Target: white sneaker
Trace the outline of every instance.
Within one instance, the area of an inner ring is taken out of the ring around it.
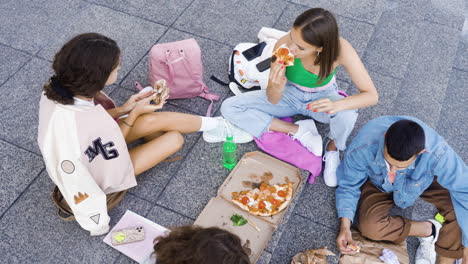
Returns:
[[[323,145],[322,138],[318,132],[315,125],[315,121],[311,119],[303,120],[295,122],[299,127],[297,133],[292,136],[293,139],[298,141],[312,153],[317,156],[321,156],[323,151]]]
[[[420,243],[420,245],[417,250],[416,252],[415,263],[418,264],[434,264],[436,263],[436,259],[435,244],[437,240],[439,235],[439,231],[442,226],[439,222],[433,219],[429,219],[428,221],[435,225],[436,231],[435,237],[431,236],[427,237],[419,237],[418,239]]]
[[[235,143],[245,143],[249,142],[253,140],[253,136],[233,125],[228,121],[221,117],[215,117],[219,119],[219,122],[217,127],[211,130],[205,131],[203,133],[203,138],[206,142],[211,143],[222,142],[226,140],[226,135],[232,135]]]
[[[336,170],[340,163],[339,151],[335,151],[325,151],[325,155],[323,157],[323,161],[325,162],[325,166],[323,174],[325,184],[330,187],[336,187],[337,185],[337,181]],[[329,146],[327,142],[326,147]]]

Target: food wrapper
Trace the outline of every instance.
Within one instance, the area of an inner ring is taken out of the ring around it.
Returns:
[[[403,264],[409,264],[409,258],[406,245],[406,241],[401,244],[397,245],[389,242],[377,241],[372,241],[363,237],[358,231],[352,229],[352,237],[355,243],[360,246],[360,252],[356,253],[352,255],[341,255],[339,262],[341,264],[382,264],[383,261],[379,258],[384,254],[384,256],[389,256],[388,251],[386,250],[391,250],[396,257],[398,263]],[[397,263],[395,262],[387,262],[390,263]]]
[[[325,247],[325,248],[314,249],[308,250],[304,252],[299,253],[294,256],[291,262],[291,264],[328,264],[326,256],[335,256],[335,254],[329,250]]]
[[[382,251],[382,256],[378,257],[386,264],[400,264],[400,263],[396,254],[392,251],[388,249],[384,248]]]
[[[272,58],[272,62],[279,61],[283,61],[285,66],[290,66],[294,65],[294,56],[291,52],[289,48],[285,45],[283,44],[274,52]]]

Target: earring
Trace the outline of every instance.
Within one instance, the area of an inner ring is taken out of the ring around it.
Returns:
[[[317,55],[315,56],[319,57],[320,56],[320,52],[318,51],[317,50]]]

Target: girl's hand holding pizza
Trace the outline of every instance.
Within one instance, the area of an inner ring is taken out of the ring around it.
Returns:
[[[131,114],[134,114],[138,116],[144,114],[156,111],[157,110],[162,109],[165,103],[166,103],[166,99],[168,98],[168,94],[161,98],[161,100],[159,104],[151,104],[151,101],[155,99],[156,94],[151,95],[153,96],[149,96],[138,101],[136,103],[134,107],[131,112]]]
[[[271,85],[273,89],[278,90],[283,90],[287,81],[285,75],[286,67],[282,61],[276,61],[278,62],[274,62],[271,64],[270,79]]]
[[[152,94],[153,96],[153,91],[147,91],[149,92],[142,93],[138,93],[131,96],[121,107],[122,111],[126,112],[124,113],[129,113],[134,108],[138,101],[151,96]]]
[[[320,99],[312,102],[307,105],[307,109],[312,111],[315,112],[325,112],[329,114],[334,114],[342,110],[342,102],[341,100],[335,101],[331,101],[330,99],[326,98],[324,99]]]

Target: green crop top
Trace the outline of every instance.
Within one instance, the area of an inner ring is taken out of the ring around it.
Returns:
[[[286,76],[288,80],[303,87],[314,88],[323,86],[329,83],[335,74],[337,70],[337,68],[327,77],[323,80],[323,82],[319,84],[319,76],[308,71],[304,67],[300,59],[296,58],[294,60],[294,65],[286,68]]]

